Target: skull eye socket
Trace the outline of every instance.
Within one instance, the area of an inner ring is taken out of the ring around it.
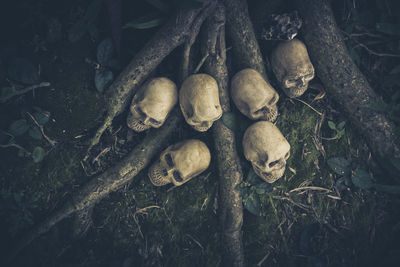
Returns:
[[[139,107],[136,107],[136,112],[142,117],[146,117],[146,115],[143,110]]]
[[[279,160],[275,160],[277,161],[274,161],[270,163],[269,162],[269,166],[268,164],[269,168],[271,168],[279,163]]]
[[[308,80],[312,79],[314,77],[314,73],[310,73],[306,75],[305,74],[305,79]]]
[[[254,114],[257,114],[255,115],[262,113],[269,113],[269,109],[265,106],[260,109],[254,112]]]
[[[183,180],[179,172],[178,171],[174,171],[173,174],[174,177],[177,182],[182,182]]]
[[[289,79],[285,80],[285,86],[288,87],[295,86],[297,84],[297,80],[295,79]]]
[[[156,120],[152,118],[149,119],[149,120],[151,124],[156,125],[160,125],[161,123],[161,122]]]
[[[274,94],[272,98],[268,103],[269,106],[274,105],[278,100],[278,94]]]
[[[165,156],[165,160],[169,167],[173,167],[174,166],[171,154],[166,154]]]

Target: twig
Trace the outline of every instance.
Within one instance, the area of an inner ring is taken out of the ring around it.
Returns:
[[[139,214],[146,214],[147,210],[154,208],[161,208],[161,207],[156,205],[153,205],[149,206],[142,208],[136,210],[134,215]]]
[[[322,124],[324,120],[325,117],[324,112],[317,121],[314,128],[314,132],[312,136],[312,139],[315,146],[318,151],[320,151],[323,157],[326,158],[326,153],[324,147],[322,143],[321,130]]]
[[[328,197],[332,199],[339,200],[341,200],[341,197],[339,196],[329,195],[325,195]]]
[[[332,190],[325,188],[314,186],[307,186],[303,187],[299,187],[291,190],[288,192],[291,193],[304,190],[314,190],[319,191],[332,192]]]
[[[43,87],[47,87],[51,85],[49,82],[41,82],[41,83],[27,87],[21,90],[16,90],[11,94],[10,95],[0,99],[0,102],[3,103],[7,101],[13,97],[15,96],[24,94],[37,88]]]
[[[111,150],[111,147],[107,147],[105,148],[93,159],[92,163],[95,163],[96,162],[97,164],[101,156],[105,154]]]
[[[207,59],[209,55],[209,53],[206,53],[202,58],[198,64],[193,72],[193,73],[197,73],[203,65],[204,63]]]
[[[272,196],[272,198],[277,199],[286,200],[288,201],[294,205],[306,211],[309,211],[310,209],[310,207],[306,205],[299,203],[294,202],[293,200],[287,197],[276,196]]]
[[[262,265],[268,258],[271,252],[268,252],[257,264],[257,266],[262,266]]]
[[[0,147],[3,148],[11,147],[15,147],[25,152],[26,154],[31,155],[31,152],[27,151],[26,149],[19,145],[14,143],[10,143],[5,145],[1,144],[0,143]]]
[[[307,106],[314,111],[319,115],[322,116],[322,113],[318,111],[309,104],[306,102],[300,99],[296,98],[293,98],[296,100],[302,103]]]
[[[140,209],[137,209],[133,215],[133,218],[138,227],[139,232],[142,238],[144,239],[144,236],[141,230],[141,225],[140,227],[139,221],[137,217],[138,214],[147,214],[146,210],[153,208],[161,208],[161,207],[156,205],[152,205],[152,206],[145,207]]]
[[[190,54],[192,44],[188,42],[186,42],[184,46],[183,52],[182,67],[181,76],[182,74],[181,81],[182,79],[182,83],[189,74],[189,70]]]
[[[349,34],[346,32],[342,30],[341,32],[343,33],[356,43],[358,44],[353,47],[355,47],[359,46],[364,48],[366,50],[371,54],[382,57],[393,57],[400,58],[400,55],[395,54],[381,53],[377,52],[372,50],[364,44],[358,41],[353,38],[352,39],[353,34]]]
[[[43,137],[49,142],[51,146],[55,146],[57,142],[49,138],[44,132],[43,126],[38,123],[36,119],[35,119],[33,115],[31,115],[28,111],[27,113],[36,125],[40,130],[42,134]]]
[[[189,234],[186,234],[186,236],[187,236],[194,242],[203,250],[204,250],[204,248],[199,241],[198,241],[193,237]]]
[[[361,43],[357,42],[359,44],[353,47],[355,47],[359,46],[364,48],[366,50],[371,54],[382,57],[393,57],[400,58],[400,55],[392,54],[382,53],[376,52],[372,50],[365,45]]]

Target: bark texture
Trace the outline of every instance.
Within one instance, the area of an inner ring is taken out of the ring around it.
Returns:
[[[85,209],[89,209],[110,193],[119,189],[128,183],[142,170],[151,162],[151,160],[167,146],[166,142],[176,129],[182,117],[177,115],[177,107],[164,124],[160,129],[152,129],[140,144],[132,150],[132,152],[114,166],[103,173],[95,177],[73,194],[70,200],[65,203],[61,208],[48,216],[46,220],[42,222],[24,236],[12,250],[9,256],[11,261],[24,247],[29,245],[32,241],[49,230],[49,229],[62,220],[75,212],[85,211]]]
[[[232,47],[236,69],[239,70],[246,68],[253,68],[262,74],[264,78],[268,81],[265,65],[254,31],[252,23],[249,16],[247,4],[245,0],[222,0],[226,8],[226,25],[227,35],[230,41]]]
[[[241,167],[236,148],[235,136],[234,132],[225,125],[221,118],[213,124],[212,130],[218,166],[219,180],[219,209],[220,224],[222,229],[224,250],[223,261],[223,266],[244,266],[244,258],[241,229],[243,222],[243,216],[242,199],[237,187],[243,180]],[[203,55],[209,55],[204,66],[206,72],[215,78],[219,87],[219,96],[222,109],[225,114],[231,112],[228,85],[228,73],[226,63],[225,30],[225,11],[223,5],[218,5],[214,15],[208,18],[205,24],[205,36],[203,36]]]
[[[331,7],[327,0],[294,0],[295,3],[304,21],[303,30],[303,36],[309,52],[311,60],[315,67],[317,76],[319,77],[324,85],[329,97],[339,104],[350,120],[364,136],[371,150],[379,161],[393,157],[395,155],[399,156],[399,151],[395,144],[393,133],[394,128],[392,122],[387,119],[384,115],[365,106],[369,103],[378,101],[378,98],[365,77],[353,61],[348,51],[335,21]]]
[[[94,136],[90,141],[88,150],[98,143],[103,133],[112,123],[113,119],[125,109],[132,97],[139,87],[147,77],[161,62],[174,49],[185,42],[191,42],[196,37],[203,22],[209,13],[215,5],[215,1],[206,1],[201,9],[190,10],[186,9],[177,13],[177,15],[170,20],[152,37],[124,70],[109,87],[107,96],[108,101],[106,106],[107,110],[106,116],[102,124],[97,131]]]

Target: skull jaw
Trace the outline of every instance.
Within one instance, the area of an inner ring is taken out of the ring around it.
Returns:
[[[194,128],[196,131],[203,132],[204,132],[211,128],[212,124],[209,126],[201,126],[191,125],[193,129]]]
[[[278,109],[276,104],[268,109],[268,111],[264,111],[263,113],[255,115],[254,113],[250,114],[249,118],[253,120],[261,120],[273,122],[277,119],[278,113]]]
[[[267,173],[268,172],[263,172],[260,168],[253,164],[253,169],[256,174],[262,179],[268,183],[273,183],[282,177],[285,171],[285,166],[287,165],[284,165],[280,168]]]
[[[166,176],[163,175],[162,168],[162,167],[159,161],[150,167],[148,172],[148,176],[152,184],[156,186],[163,186],[167,184],[171,183],[171,181],[170,177]]]
[[[300,96],[304,94],[304,93],[308,88],[308,83],[307,83],[302,86],[292,87],[287,88],[283,87],[282,88],[286,95],[291,98],[295,98]]]
[[[128,127],[135,131],[136,132],[141,132],[149,129],[152,127],[149,125],[145,125],[142,123],[131,114],[133,113],[130,113],[127,118],[127,123]]]

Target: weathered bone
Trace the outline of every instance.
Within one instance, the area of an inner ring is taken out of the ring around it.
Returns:
[[[161,127],[165,121],[169,113],[177,102],[178,97],[177,88],[174,82],[165,77],[160,77],[152,79],[144,84],[138,91],[133,98],[130,108],[130,112],[127,118],[127,125],[136,132],[140,132],[148,129],[152,127],[157,128]]]
[[[179,186],[187,182],[207,169],[210,163],[211,155],[207,146],[201,141],[194,139],[189,139],[170,146],[161,153],[159,160],[150,167],[148,173],[151,182],[156,186],[161,186],[172,183],[176,186]]]
[[[250,161],[256,174],[268,183],[272,183],[282,177],[284,173],[286,165],[286,161],[290,155],[290,145],[277,127],[273,123],[266,121],[260,121],[251,125],[246,131],[242,141],[245,158]]]
[[[231,82],[231,93],[233,101],[238,109],[249,118],[253,120],[260,120],[275,121],[278,114],[277,103],[279,99],[279,96],[273,87],[267,82],[263,78],[256,70],[248,68],[249,69],[244,69],[235,74]]]
[[[311,62],[305,44],[299,40],[293,38],[293,40],[282,42],[273,50],[271,57],[271,61],[272,69],[285,94],[291,98],[299,97],[307,90],[309,81],[313,79],[315,75],[314,67]]]

